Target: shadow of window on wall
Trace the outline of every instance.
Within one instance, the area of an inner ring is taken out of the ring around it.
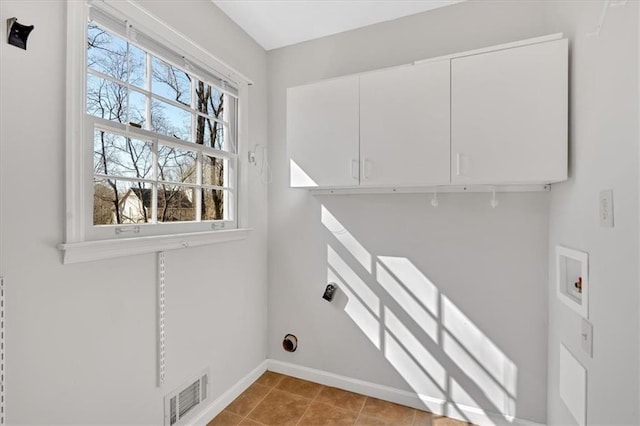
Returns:
[[[331,235],[327,250],[327,282],[336,282],[348,299],[343,310],[403,378],[422,402],[426,410],[477,423],[489,425],[513,421],[516,414],[518,369],[516,365],[445,295],[408,258],[371,254],[338,220],[326,207],[321,206],[321,222]]]

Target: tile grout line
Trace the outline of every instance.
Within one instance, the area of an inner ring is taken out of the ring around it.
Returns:
[[[360,417],[361,416],[365,406],[369,398],[368,396],[365,396],[365,399],[363,404],[360,410],[359,411],[354,424],[357,424]]]
[[[326,405],[332,408],[353,413],[359,413],[362,409],[354,410],[337,405],[334,404],[326,401],[317,401],[318,402],[322,404]],[[366,395],[365,395],[357,393],[336,388],[345,392],[364,397],[366,402],[367,397]],[[320,394],[321,392],[311,401],[315,403]],[[321,385],[325,388],[330,387],[330,386]]]
[[[313,403],[317,398],[325,387],[324,385],[321,385],[320,389],[313,399],[310,400],[309,404],[305,410],[302,415],[296,423],[296,425],[298,425],[304,417],[307,412]]]
[[[264,424],[256,420],[250,419],[249,420],[249,416],[272,392],[275,387],[274,385],[265,396],[261,399],[257,403],[247,414],[242,420],[241,422],[245,420],[248,420],[261,424]]]
[[[249,420],[253,421],[262,425],[262,423],[251,419],[249,419],[249,415],[269,396],[276,387],[282,380],[282,377],[275,385],[270,388],[269,392],[267,392],[263,398],[259,400],[255,406],[242,418],[241,422],[245,420]],[[258,379],[255,380],[250,386],[254,384],[256,384]]]

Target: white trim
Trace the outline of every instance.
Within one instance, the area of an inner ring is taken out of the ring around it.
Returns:
[[[93,131],[96,128],[109,132],[119,134],[146,141],[156,141],[163,145],[193,151],[200,151],[210,156],[228,159],[235,159],[237,155],[234,152],[221,150],[203,145],[199,145],[194,142],[173,138],[163,134],[126,124],[108,120],[103,118],[87,114],[85,120],[90,123],[89,130]],[[227,122],[218,122],[225,126],[226,135],[231,127]]]
[[[299,189],[307,189],[312,195],[342,195],[365,194],[382,194],[405,193],[465,193],[478,192],[482,193],[505,192],[543,192],[550,191],[550,185],[543,185],[538,185],[449,185],[435,186],[413,187],[397,187],[375,188],[364,187],[334,188],[333,189],[309,187]]]
[[[457,418],[464,421],[468,419],[477,424],[487,424],[486,419],[489,418],[493,425],[516,425],[539,426],[543,424],[522,419],[509,417],[494,413],[489,413],[475,407],[457,404],[448,401],[373,383],[303,366],[276,360],[270,359],[266,362],[268,370],[325,385],[400,404],[422,410],[426,409],[435,414],[456,418],[452,413],[458,411],[468,418]],[[441,407],[439,412],[433,407]],[[448,410],[451,405],[455,410]]]
[[[191,58],[196,58],[200,61],[207,67],[212,68],[225,77],[238,84],[244,83],[249,85],[253,84],[252,80],[247,77],[223,61],[215,57],[207,50],[192,41],[186,36],[139,5],[130,0],[103,0],[95,4],[104,9],[110,9],[119,13],[144,28],[144,33],[169,46],[175,46],[179,51],[184,52]],[[160,25],[173,35],[169,41],[163,34],[152,30]]]
[[[58,248],[64,252],[63,264],[84,262],[135,255],[202,246],[247,239],[251,228],[236,229],[166,235],[162,235],[81,242],[59,244]]]
[[[189,425],[204,426],[220,413],[235,399],[260,377],[267,369],[267,359],[258,365],[255,369],[239,380],[236,384],[231,387],[215,400],[198,415],[189,422]]]
[[[235,163],[236,170],[235,195],[237,198],[236,203],[230,204],[235,205],[237,210],[231,213],[236,220],[238,227],[243,228],[249,227],[249,178],[248,169],[249,165],[247,160],[249,149],[249,88],[247,84],[240,84],[238,88],[238,103],[236,103],[237,119],[237,135],[236,139],[237,160]],[[242,140],[242,144],[237,142]]]
[[[87,7],[85,1],[67,1],[67,36],[66,87],[67,104],[66,109],[66,222],[66,243],[84,241],[85,218],[83,209],[85,180],[83,163],[85,156],[85,145],[78,142],[84,140],[85,101],[85,89],[84,85],[86,68],[86,23],[88,18]]]
[[[640,81],[640,32],[638,32],[638,36],[636,40],[636,44],[638,47],[636,53],[638,60],[636,65],[638,70],[636,78]],[[637,129],[637,135],[640,135],[640,85],[638,85],[638,90],[636,95],[638,100],[637,104],[639,113],[636,121],[639,125]],[[637,211],[640,211],[640,177],[639,175],[638,184],[639,191],[638,196]],[[638,362],[637,377],[638,383],[640,383],[640,357],[637,357]],[[636,9],[638,10],[636,18],[636,25],[640,25],[640,6]],[[638,257],[637,268],[638,276],[640,276],[640,256]],[[638,155],[636,159],[636,164],[640,164],[640,150],[638,150]],[[637,304],[640,308],[640,291],[639,290]],[[640,213],[637,218],[638,220],[638,229],[640,229]],[[638,406],[640,406],[640,391],[638,394]],[[640,354],[640,340],[639,338],[638,346],[638,350]],[[637,233],[635,238],[640,239],[640,233]],[[636,326],[640,327],[640,317]],[[636,285],[640,288],[640,280]],[[640,145],[640,139],[639,137],[637,144]]]
[[[222,191],[236,192],[233,187],[206,185],[195,183],[171,181],[166,180],[132,177],[110,175],[95,173],[94,177],[100,180],[116,180],[126,182],[131,182],[136,183],[140,182],[148,184],[168,185],[185,188],[203,189],[224,190]],[[132,226],[131,222],[126,224],[118,224],[121,226]],[[144,223],[139,225],[147,226],[151,223]],[[167,222],[158,222],[162,224]],[[232,221],[224,221],[227,222],[234,222]],[[206,222],[201,220],[200,220],[200,222]]]
[[[563,39],[563,33],[557,33],[513,42],[472,50],[469,51],[435,57],[417,61],[412,64],[416,65],[428,62],[433,62],[437,61],[454,59],[462,57],[470,56],[503,50],[537,44]]]

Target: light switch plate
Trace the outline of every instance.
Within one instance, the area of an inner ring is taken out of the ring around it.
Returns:
[[[613,190],[606,190],[600,192],[599,197],[599,218],[601,227],[613,228],[614,226],[613,194]]]
[[[581,346],[584,352],[586,352],[591,358],[593,355],[593,326],[590,322],[583,318],[582,320],[581,341]]]

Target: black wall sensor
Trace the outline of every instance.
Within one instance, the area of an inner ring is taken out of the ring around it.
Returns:
[[[322,297],[326,300],[330,302],[332,301],[337,287],[334,283],[329,283],[331,284],[328,284]]]
[[[34,25],[26,26],[21,24],[17,22],[17,18],[14,17],[7,20],[8,43],[15,46],[20,48],[26,50],[27,40],[29,35],[34,28]]]

